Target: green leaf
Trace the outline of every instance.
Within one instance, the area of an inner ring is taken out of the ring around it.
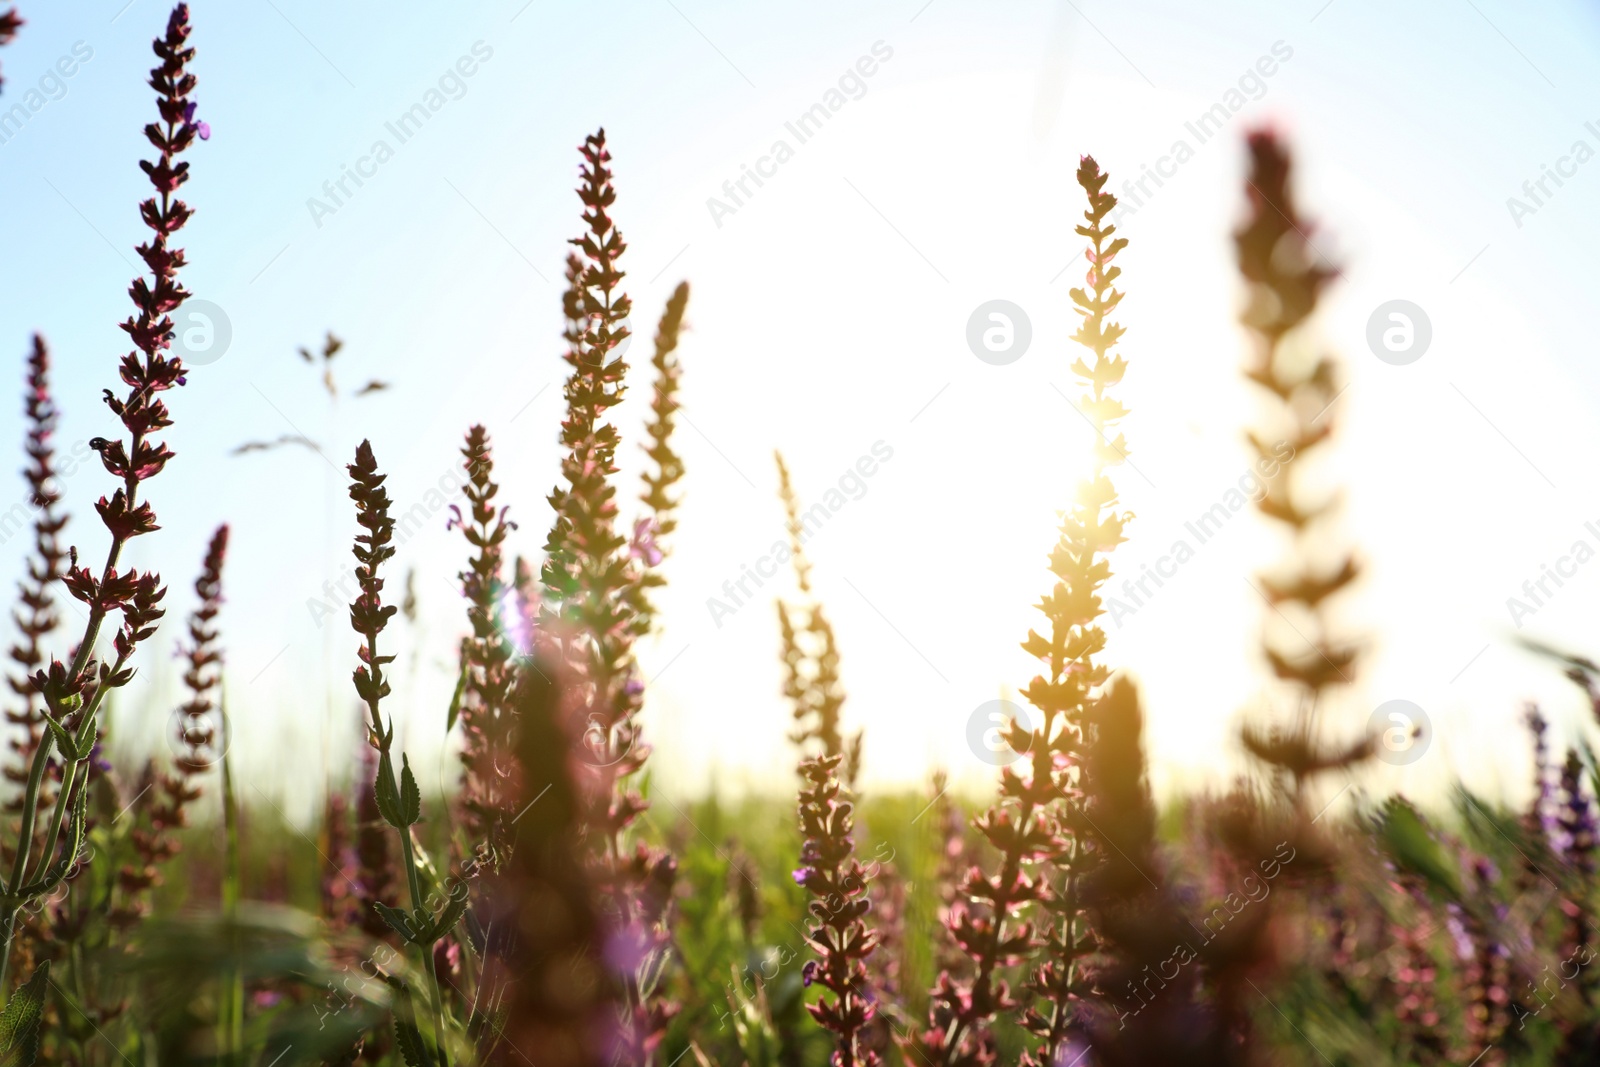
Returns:
[[[401,829],[408,825],[403,818],[400,795],[397,789],[390,754],[386,751],[381,754],[378,772],[374,787],[375,800],[380,814],[391,826]]]
[[[88,783],[83,783],[78,786],[73,798],[68,824],[69,832],[62,855],[38,880],[24,887],[23,896],[47,895],[75,872],[88,830]]]
[[[55,718],[46,711],[41,711],[47,726],[64,758],[70,761],[76,761],[76,745],[70,732]]]
[[[388,925],[408,943],[418,943],[418,935],[424,931],[418,930],[412,915],[404,910],[391,907],[379,902],[374,902],[374,908]]]
[[[1447,854],[1414,808],[1396,797],[1385,805],[1379,827],[1379,841],[1401,869],[1414,873],[1451,899],[1459,899],[1461,890],[1455,869]]]
[[[432,1059],[418,1029],[415,1025],[396,1019],[395,1026],[397,1046],[407,1067],[432,1067]]]
[[[32,1067],[38,1055],[40,1040],[39,1032],[49,974],[50,962],[46,960],[40,964],[26,983],[15,992],[0,1014],[0,1065],[7,1067]]]
[[[71,756],[75,761],[82,762],[91,758],[98,738],[97,721],[100,711],[98,705],[92,711],[86,721],[80,724],[78,732],[83,739]]]
[[[448,895],[444,908],[431,925],[428,932],[430,941],[437,941],[448,935],[465,913],[471,899],[464,883],[458,883],[461,892],[453,892]]]
[[[447,733],[453,730],[458,720],[463,697],[470,673],[470,663],[464,661],[448,710],[447,725]]]
[[[409,766],[409,759],[403,754],[403,763],[401,793],[401,813],[406,827],[421,822],[421,804],[419,787]]]

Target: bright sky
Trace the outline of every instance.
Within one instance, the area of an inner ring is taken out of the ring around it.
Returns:
[[[1033,674],[1017,645],[1033,622],[1055,524],[1088,460],[1088,429],[1072,409],[1070,284],[1081,284],[1077,156],[1092,152],[1120,186],[1152,167],[1171,175],[1125,221],[1126,433],[1136,467],[1117,474],[1135,523],[1113,562],[1118,579],[1155,563],[1248,467],[1241,431],[1256,410],[1242,379],[1230,232],[1239,215],[1243,131],[1270,120],[1290,136],[1317,245],[1346,268],[1318,326],[1352,382],[1337,404],[1347,534],[1370,566],[1347,611],[1371,650],[1335,721],[1357,731],[1379,703],[1404,698],[1424,708],[1438,736],[1422,761],[1375,775],[1374,786],[1424,794],[1457,774],[1487,791],[1526,789],[1520,702],[1538,698],[1566,737],[1584,728],[1587,711],[1560,676],[1517,651],[1507,600],[1583,540],[1600,549],[1593,327],[1600,169],[1596,80],[1600,18],[1592,4],[1443,0],[1401,8],[1358,0],[1220,4],[930,1],[755,5],[688,0],[586,5],[517,0],[410,11],[371,1],[194,3],[200,112],[215,132],[191,153],[188,286],[230,319],[231,346],[174,396],[176,460],[149,493],[166,527],[138,548],[172,583],[170,622],[120,709],[127,737],[157,737],[176,693],[171,651],[206,537],[219,520],[234,524],[227,579],[228,683],[244,774],[267,795],[293,794],[304,774],[348,765],[357,727],[348,677],[357,641],[339,612],[320,620],[311,606],[350,564],[342,464],[370,436],[402,511],[449,473],[468,424],[487,423],[522,551],[535,555],[546,531],[560,406],[559,275],[567,238],[577,233],[576,144],[604,124],[614,153],[637,330],[646,336],[676,281],[694,285],[684,349],[688,496],[668,570],[664,633],[641,649],[659,785],[672,792],[776,787],[792,766],[770,596],[714,621],[706,601],[766,553],[781,529],[771,450],[784,449],[803,495],[814,502],[875,447],[893,452],[809,545],[841,645],[850,721],[866,725],[869,787],[919,786],[937,764],[974,790],[994,777],[965,744],[968,716]],[[1,56],[4,106],[38,104],[0,146],[9,233],[0,339],[18,385],[29,332],[41,329],[55,347],[65,447],[111,429],[98,392],[113,382],[140,224],[150,39],[167,17],[155,0],[23,5],[29,26]],[[1278,552],[1261,520],[1242,512],[1112,635],[1105,661],[1145,681],[1157,783],[1224,782],[1238,764],[1236,727],[1265,700],[1256,639],[1264,607],[1245,580]],[[409,748],[443,764],[438,748],[462,612],[452,581],[468,550],[439,512],[401,550],[390,588],[418,566],[423,655],[402,654],[395,704]],[[1584,564],[1519,631],[1595,654],[1600,563]],[[1373,309],[1398,298],[1422,307],[1433,325],[1430,350],[1407,367],[1379,362],[1364,340]],[[1033,340],[1017,363],[987,365],[966,346],[967,317],[992,298],[1024,308]],[[380,377],[396,388],[333,408],[294,350],[331,328],[348,342],[335,367],[346,390]],[[98,560],[105,544],[90,505],[110,478],[89,468],[66,482],[79,542]],[[327,444],[331,463],[304,449],[233,457],[237,444],[299,431]],[[786,126],[837,89],[848,99],[804,144]],[[749,166],[769,175],[731,214],[707,206]],[[1567,174],[1516,219],[1506,203],[1549,166]],[[349,167],[367,175],[328,212],[309,204]],[[1214,105],[1245,101],[1204,143],[1187,127]],[[438,108],[404,144],[387,127],[419,102]],[[636,443],[648,378],[641,374],[623,423]],[[19,403],[4,404],[0,440],[20,442]],[[24,551],[20,536],[3,545],[8,586]]]

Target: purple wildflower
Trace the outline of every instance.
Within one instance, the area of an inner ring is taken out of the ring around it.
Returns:
[[[209,140],[211,129],[208,123],[203,121],[195,122],[197,106],[195,102],[189,101],[184,108],[184,120],[186,124],[193,127],[201,140]]]
[[[649,518],[641,518],[635,522],[633,534],[630,544],[630,557],[641,559],[649,566],[657,566],[665,556],[655,541],[655,522]]]

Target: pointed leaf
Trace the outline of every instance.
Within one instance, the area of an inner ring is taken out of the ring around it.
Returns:
[[[432,1067],[432,1060],[418,1028],[412,1024],[395,1019],[396,1044],[407,1067]]]
[[[417,943],[419,930],[412,915],[404,910],[391,907],[380,902],[374,902],[373,907],[388,925],[408,943]]]
[[[69,761],[76,761],[76,746],[71,733],[55,718],[46,711],[41,711],[47,726],[64,758]]]
[[[470,899],[464,885],[460,885],[461,891],[451,893],[447,898],[445,906],[429,928],[429,942],[437,941],[449,934],[466,912]]]
[[[49,975],[50,963],[46,960],[40,964],[26,983],[15,992],[0,1014],[0,1065],[7,1067],[32,1067],[38,1055],[39,1047],[39,1033]]]
[[[403,818],[400,794],[396,786],[390,754],[386,751],[381,754],[377,777],[374,786],[375,800],[380,814],[388,824],[396,828],[403,828],[408,825]]]
[[[408,757],[403,754],[403,763],[401,793],[401,813],[405,827],[422,822],[421,811],[420,790],[409,765]]]
[[[463,697],[470,673],[470,662],[464,662],[448,709],[447,726],[447,733],[453,730],[458,720]]]
[[[1433,887],[1452,899],[1459,899],[1461,891],[1453,862],[1413,807],[1401,800],[1393,799],[1385,807],[1379,827],[1379,842],[1400,867],[1418,875]]]

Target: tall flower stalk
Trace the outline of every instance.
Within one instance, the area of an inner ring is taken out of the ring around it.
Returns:
[[[676,511],[682,499],[675,492],[684,475],[684,464],[672,441],[680,399],[682,369],[677,352],[689,295],[689,283],[681,281],[667,301],[655,335],[652,366],[655,375],[651,403],[651,415],[644,428],[649,442],[643,448],[652,466],[643,474],[644,490],[639,499],[648,513],[636,521],[629,551],[641,572],[632,587],[635,593],[636,626],[641,635],[648,631],[657,612],[649,591],[665,585],[665,578],[657,569],[668,549],[667,540],[677,527]]]
[[[35,333],[28,358],[24,392],[25,450],[29,460],[22,473],[29,486],[28,504],[33,508],[33,546],[18,584],[18,604],[12,616],[21,639],[8,650],[15,669],[6,679],[19,704],[5,709],[5,719],[18,733],[7,740],[15,762],[4,768],[4,777],[20,791],[7,805],[7,811],[19,812],[23,803],[20,789],[27,781],[29,768],[45,728],[40,699],[31,677],[45,662],[47,643],[62,622],[53,586],[64,574],[67,553],[61,537],[69,517],[60,509],[61,496],[53,438],[60,417],[50,390],[50,356],[43,338]],[[23,967],[31,967],[31,943],[36,937],[49,935],[49,923],[29,922],[30,935],[19,948]],[[40,804],[54,803],[53,781],[41,784]]]
[[[783,694],[790,701],[795,728],[789,739],[803,749],[814,747],[813,756],[841,757],[839,776],[846,789],[853,788],[860,768],[863,732],[848,738],[842,733],[841,716],[845,695],[839,671],[840,656],[834,632],[811,582],[811,564],[803,546],[807,535],[801,515],[801,505],[782,453],[775,452],[780,498],[784,508],[789,555],[800,599],[795,604],[776,599],[784,672]]]
[[[364,532],[357,535],[352,551],[357,561],[355,575],[359,592],[349,611],[352,628],[363,638],[359,651],[361,663],[353,673],[354,686],[368,710],[368,742],[379,754],[373,793],[380,816],[399,833],[412,909],[408,912],[379,902],[373,906],[401,939],[417,948],[427,975],[434,1044],[430,1053],[415,1026],[406,1019],[396,1019],[397,1038],[402,1046],[420,1052],[426,1062],[448,1067],[442,1003],[433,945],[449,933],[464,913],[467,900],[464,894],[451,895],[438,914],[432,911],[424,895],[416,848],[410,828],[422,820],[420,789],[403,753],[401,775],[396,775],[392,759],[394,730],[392,722],[385,724],[380,701],[391,692],[384,668],[396,657],[379,653],[379,637],[398,608],[383,603],[383,582],[378,569],[394,555],[391,503],[369,441],[357,447],[355,461],[347,466],[351,481],[349,493],[357,508],[357,521]]]
[[[842,757],[835,755],[809,759],[801,764],[802,787],[799,796],[799,820],[803,837],[802,864],[793,877],[809,896],[809,939],[818,959],[806,962],[803,971],[805,985],[819,984],[832,995],[807,1006],[816,1021],[836,1037],[833,1067],[876,1067],[881,1061],[877,1053],[864,1045],[864,1033],[876,1015],[877,1004],[870,992],[866,961],[878,945],[878,935],[863,921],[871,909],[866,873],[855,856],[853,841],[853,804],[843,796],[837,773]]]
[[[5,931],[0,987],[3,993],[18,908],[63,881],[74,864],[84,828],[87,790],[80,787],[96,743],[98,710],[106,694],[133,678],[128,663],[138,646],[155,632],[165,591],[157,574],[117,569],[128,541],[159,528],[151,505],[139,499],[141,484],[159,473],[173,453],[151,436],[172,423],[160,394],[185,382],[182,361],[167,353],[175,328],[171,315],[189,295],[176,278],[186,256],[170,242],[191,216],[191,209],[174,195],[189,178],[189,164],[178,159],[199,134],[190,121],[195,77],[185,69],[193,57],[187,4],[174,7],[164,34],[152,43],[160,64],[151,70],[150,85],[157,92],[158,120],[144,129],[159,158],[140,164],[157,194],[141,203],[140,214],[153,236],[137,250],[152,274],[134,279],[129,290],[137,312],[122,324],[136,348],[119,362],[124,395],[105,390],[105,402],[129,434],[127,441],[97,438],[90,442],[108,471],[122,484],[95,506],[111,537],[106,559],[98,577],[79,564],[72,549],[63,584],[87,609],[87,622],[69,665],[52,658],[48,669],[35,672],[34,683],[44,700],[47,732],[36,748],[24,791],[20,833],[0,915]],[[58,748],[66,762],[37,865],[30,867],[42,784],[52,751]],[[103,625],[114,614],[122,619],[113,641],[114,661],[108,664],[94,661]],[[56,856],[68,807],[74,807],[64,855]]]
[[[185,665],[183,681],[189,697],[177,710],[176,740],[179,751],[172,773],[151,769],[148,776],[152,801],[143,807],[130,834],[134,860],[119,870],[118,886],[128,899],[122,922],[141,916],[148,910],[147,891],[160,882],[159,867],[178,852],[177,834],[186,824],[186,808],[202,795],[196,780],[217,764],[217,754],[228,741],[221,734],[218,699],[223,651],[216,621],[222,606],[222,574],[229,538],[229,527],[221,524],[213,534],[194,587],[199,603],[189,619],[187,644],[180,649]]]
[[[492,856],[498,856],[509,844],[510,798],[504,780],[510,758],[509,745],[514,712],[509,703],[516,651],[508,634],[505,599],[507,589],[503,572],[503,542],[515,525],[507,520],[507,510],[493,504],[499,488],[493,478],[493,459],[488,434],[480,424],[470,427],[462,451],[469,480],[464,490],[469,514],[452,519],[476,553],[460,576],[472,632],[461,643],[462,692],[459,712],[464,742],[461,757],[464,768],[462,798],[468,832]]]
[[[489,885],[483,908],[487,927],[496,932],[485,963],[484,987],[494,991],[489,1002],[505,997],[503,1027],[488,1027],[479,1038],[481,1061],[488,1064],[524,1064],[530,1055],[548,1067],[598,1067],[613,1063],[628,1041],[614,1034],[618,989],[603,957],[605,933],[583,858],[581,769],[559,695],[565,672],[559,661],[544,659],[522,668],[513,696],[519,724],[516,742],[516,772],[511,783],[524,816],[519,822],[518,846]]]
[[[1113,284],[1122,272],[1112,261],[1128,245],[1106,221],[1118,200],[1103,189],[1108,179],[1092,157],[1084,156],[1076,176],[1090,203],[1076,232],[1089,240],[1086,286],[1070,292],[1082,320],[1073,339],[1093,353],[1092,363],[1081,357],[1071,367],[1088,391],[1077,404],[1096,433],[1090,478],[1080,487],[1075,505],[1063,523],[1049,566],[1057,584],[1038,606],[1050,622],[1049,638],[1031,630],[1023,647],[1042,662],[1045,672],[1035,676],[1023,692],[1042,717],[1033,741],[1035,780],[1047,773],[1061,799],[1051,805],[1059,846],[1045,858],[1043,875],[1050,892],[1041,895],[1040,960],[1029,986],[1042,1003],[1024,1016],[1024,1025],[1040,1039],[1037,1060],[1052,1064],[1063,1056],[1076,1019],[1076,1004],[1091,988],[1079,961],[1093,945],[1078,885],[1083,868],[1100,861],[1089,850],[1084,826],[1062,811],[1087,787],[1081,753],[1088,738],[1087,713],[1108,673],[1096,660],[1107,639],[1097,620],[1104,613],[1096,591],[1111,575],[1107,556],[1122,540],[1127,514],[1116,512],[1117,492],[1107,472],[1128,457],[1126,442],[1113,428],[1128,410],[1107,391],[1122,380],[1127,362],[1112,352],[1125,328],[1109,319],[1123,297]]]
[[[1308,461],[1331,436],[1336,420],[1335,405],[1343,391],[1335,359],[1315,353],[1303,329],[1317,307],[1322,290],[1336,275],[1311,239],[1316,227],[1300,214],[1290,186],[1290,154],[1273,133],[1259,130],[1248,137],[1247,219],[1234,236],[1239,269],[1247,285],[1247,301],[1240,318],[1253,339],[1245,376],[1266,391],[1269,409],[1266,425],[1248,434],[1265,487],[1256,507],[1287,530],[1292,547],[1282,564],[1259,579],[1258,590],[1268,604],[1270,628],[1262,636],[1263,653],[1275,675],[1295,689],[1296,705],[1289,724],[1245,729],[1244,742],[1254,755],[1289,775],[1297,802],[1303,801],[1306,781],[1316,773],[1348,766],[1371,751],[1366,740],[1338,749],[1323,744],[1319,720],[1329,690],[1352,681],[1359,649],[1352,641],[1338,636],[1327,603],[1361,573],[1352,555],[1339,549],[1320,560],[1329,518],[1338,505],[1337,494],[1310,495]]]
[[[1561,904],[1563,926],[1560,946],[1564,959],[1593,959],[1595,938],[1595,897],[1600,825],[1597,821],[1596,801],[1584,787],[1588,769],[1576,750],[1569,748],[1560,772],[1560,803],[1556,817],[1562,836],[1562,855],[1567,884]],[[1600,983],[1590,966],[1580,970],[1575,984],[1586,1009],[1591,1009]]]
[[[40,700],[31,677],[45,662],[47,641],[61,623],[53,586],[64,575],[67,553],[60,540],[69,517],[60,510],[61,495],[53,439],[60,418],[50,390],[50,356],[43,338],[35,333],[29,357],[24,396],[25,448],[29,461],[23,472],[29,487],[29,504],[34,510],[32,551],[18,585],[19,606],[12,612],[21,640],[8,651],[16,668],[7,681],[20,706],[6,709],[6,720],[21,732],[9,742],[18,764],[5,768],[6,779],[19,786],[27,782],[28,768],[45,727]],[[48,793],[40,801],[51,803]]]
[[[565,385],[566,415],[562,425],[562,480],[549,499],[556,516],[546,543],[540,640],[557,653],[569,678],[563,698],[583,748],[583,851],[593,879],[606,893],[613,961],[623,985],[620,1058],[633,1065],[650,1063],[675,1007],[658,992],[670,941],[665,923],[676,866],[671,856],[634,839],[633,825],[649,804],[630,783],[649,757],[638,720],[644,690],[634,657],[635,640],[648,630],[653,609],[645,592],[649,570],[662,560],[655,540],[670,527],[681,463],[669,444],[677,389],[676,344],[688,291],[681,286],[669,303],[657,336],[657,391],[650,428],[655,469],[646,479],[645,505],[651,512],[630,538],[620,534],[614,480],[619,432],[607,413],[623,398],[627,368],[620,346],[628,339],[631,301],[620,286],[625,275],[618,263],[627,246],[609,213],[616,197],[603,129],[585,141],[579,192],[586,232],[571,242],[583,255],[569,255],[564,299],[566,359],[571,371]]]
[[[1082,320],[1074,339],[1094,355],[1076,359],[1071,368],[1088,391],[1076,405],[1096,432],[1090,477],[1080,485],[1073,507],[1065,514],[1048,564],[1056,583],[1037,605],[1050,624],[1046,635],[1031,630],[1022,647],[1043,664],[1023,693],[1039,714],[1033,727],[1013,718],[1005,740],[1026,762],[1025,775],[1003,768],[999,799],[976,824],[997,855],[993,875],[973,866],[961,886],[968,903],[953,908],[948,923],[952,935],[974,961],[970,978],[943,974],[935,991],[929,1029],[908,1043],[911,1050],[942,1067],[987,1062],[992,1055],[985,1030],[991,1018],[1020,1008],[1001,973],[1030,956],[1038,961],[1026,981],[1035,1002],[1022,1013],[1022,1023],[1037,1041],[1030,1062],[1054,1063],[1066,1049],[1078,1021],[1077,1003],[1093,989],[1080,964],[1094,944],[1078,886],[1083,869],[1097,861],[1073,809],[1085,792],[1082,752],[1089,741],[1087,714],[1108,674],[1095,658],[1105,646],[1099,588],[1111,574],[1106,555],[1121,543],[1126,514],[1117,512],[1118,495],[1107,471],[1128,457],[1126,442],[1113,426],[1127,411],[1107,390],[1121,382],[1127,362],[1112,352],[1125,330],[1109,318],[1123,297],[1113,285],[1122,272],[1113,262],[1128,244],[1107,221],[1118,200],[1103,189],[1108,179],[1091,157],[1084,156],[1076,175],[1089,203],[1076,233],[1088,239],[1086,286],[1070,293]]]
[[[624,274],[616,264],[627,247],[607,212],[616,199],[603,131],[588,138],[581,151],[585,160],[579,192],[588,233],[572,241],[585,255],[569,255],[565,298],[567,362],[572,369],[565,386],[567,413],[561,432],[563,482],[549,497],[556,516],[547,543],[543,572],[546,626],[574,671],[573,702],[591,755],[596,803],[605,806],[588,820],[595,834],[595,851],[619,856],[621,837],[643,806],[637,798],[613,795],[616,784],[642,767],[644,754],[637,750],[639,689],[632,676],[633,608],[628,594],[627,539],[618,533],[614,480],[618,431],[606,415],[622,399],[627,365],[617,349],[631,335],[626,323],[632,303],[619,287]]]

